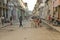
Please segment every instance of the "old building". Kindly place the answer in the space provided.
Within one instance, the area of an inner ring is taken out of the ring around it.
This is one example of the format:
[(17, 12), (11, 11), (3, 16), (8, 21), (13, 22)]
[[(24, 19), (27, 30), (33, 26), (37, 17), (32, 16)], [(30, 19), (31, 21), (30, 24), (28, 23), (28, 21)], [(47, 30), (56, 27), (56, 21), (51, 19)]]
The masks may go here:
[(9, 6), (9, 13), (8, 11), (9, 15), (8, 19), (11, 17), (9, 16), (13, 16), (13, 19), (16, 21), (14, 22), (18, 22), (20, 20), (18, 19), (21, 15), (23, 18), (23, 20), (25, 16), (27, 11), (27, 6), (25, 5), (28, 5), (21, 0), (10, 0), (9, 3), (10, 1)]
[[(20, 2), (20, 4), (22, 7), (23, 8), (22, 13), (23, 18), (24, 20), (26, 16), (27, 17), (29, 13), (28, 10), (29, 12), (27, 3), (23, 2), (23, 0), (22, 0)], [(22, 4), (21, 2), (22, 1)]]
[[(48, 5), (47, 14), (48, 14), (47, 17), (47, 19), (50, 14), (52, 18), (54, 15), (55, 19), (60, 20), (60, 0), (46, 0), (45, 3), (46, 6), (47, 4), (46, 8)], [(45, 10), (45, 12), (46, 12), (46, 11)]]
[(46, 1), (43, 0), (43, 3), (41, 3), (39, 8), (40, 10), (39, 9), (40, 13), (40, 17), (43, 19), (48, 20), (48, 16), (51, 15), (52, 18), (53, 16), (53, 1), (51, 0), (44, 0)]
[(48, 20), (48, 16), (51, 15), (52, 18), (53, 16), (53, 1), (51, 0), (46, 0), (45, 3), (44, 10), (43, 8), (44, 12), (43, 10), (44, 14), (42, 15), (46, 15), (44, 17), (45, 20)]
[(43, 7), (45, 7), (44, 3), (41, 3), (39, 6), (39, 11), (38, 9), (39, 13), (40, 18), (46, 19), (45, 18), (45, 14), (46, 16), (45, 12), (45, 8)]
[(4, 16), (6, 21), (9, 21), (10, 20), (10, 16), (13, 16), (13, 19), (16, 21), (18, 21), (19, 16), (24, 16), (26, 14), (24, 13), (28, 11), (25, 11), (28, 9), (26, 5), (28, 5), (21, 0), (0, 0), (0, 17), (3, 16)]
[(36, 2), (33, 12), (33, 14), (34, 16), (39, 15), (39, 6), (42, 2), (42, 0), (37, 0), (37, 4)]
[(60, 0), (53, 0), (53, 2), (54, 6), (53, 4), (54, 10), (54, 18), (55, 16), (58, 20), (59, 22), (60, 20)]
[(4, 14), (6, 14), (8, 9), (7, 6), (7, 0), (0, 0), (0, 18), (2, 16), (6, 17), (6, 15)]

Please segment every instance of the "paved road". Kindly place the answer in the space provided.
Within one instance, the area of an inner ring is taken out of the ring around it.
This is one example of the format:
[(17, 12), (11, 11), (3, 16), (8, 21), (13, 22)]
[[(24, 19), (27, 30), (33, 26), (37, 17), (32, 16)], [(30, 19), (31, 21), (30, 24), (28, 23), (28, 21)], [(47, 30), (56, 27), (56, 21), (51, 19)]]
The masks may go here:
[[(30, 26), (30, 22), (26, 22), (26, 24), (24, 23), (25, 24), (24, 27), (20, 27), (19, 29), (19, 27), (16, 29), (12, 31), (13, 30), (9, 31), (5, 32), (7, 31), (5, 31), (1, 33), (0, 34), (0, 40), (60, 40), (60, 33), (59, 33), (55, 31), (51, 31), (46, 28), (45, 25), (43, 27), (39, 28), (29, 28)], [(16, 24), (16, 26), (17, 26), (17, 25)], [(1, 34), (2, 34), (2, 35), (1, 36)]]

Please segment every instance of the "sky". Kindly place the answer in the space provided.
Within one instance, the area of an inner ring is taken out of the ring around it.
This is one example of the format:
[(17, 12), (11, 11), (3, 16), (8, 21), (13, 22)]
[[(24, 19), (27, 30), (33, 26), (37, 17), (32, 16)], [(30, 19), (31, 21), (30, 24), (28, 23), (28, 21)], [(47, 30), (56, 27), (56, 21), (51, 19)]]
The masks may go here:
[(31, 11), (33, 11), (35, 5), (37, 0), (24, 0), (22, 1), (27, 2), (28, 6), (28, 9)]

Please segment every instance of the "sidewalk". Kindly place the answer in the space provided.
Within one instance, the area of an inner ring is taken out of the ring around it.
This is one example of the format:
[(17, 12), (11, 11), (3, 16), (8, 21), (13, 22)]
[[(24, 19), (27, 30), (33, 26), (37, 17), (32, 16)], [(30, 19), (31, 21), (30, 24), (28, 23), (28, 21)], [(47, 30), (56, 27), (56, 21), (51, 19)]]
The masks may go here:
[[(26, 20), (25, 19), (22, 23), (24, 27), (25, 27), (30, 24), (30, 21)], [(2, 28), (10, 26), (10, 23), (5, 23), (4, 25), (0, 24), (0, 28)], [(18, 22), (14, 22), (12, 26), (18, 26), (19, 28), (20, 23)]]
[(10, 25), (10, 23), (4, 23), (4, 25), (0, 24), (0, 28), (3, 28)]
[(60, 27), (56, 26), (52, 26), (54, 25), (48, 23), (47, 21), (43, 20), (42, 21), (48, 25), (53, 28), (59, 32), (60, 32)]

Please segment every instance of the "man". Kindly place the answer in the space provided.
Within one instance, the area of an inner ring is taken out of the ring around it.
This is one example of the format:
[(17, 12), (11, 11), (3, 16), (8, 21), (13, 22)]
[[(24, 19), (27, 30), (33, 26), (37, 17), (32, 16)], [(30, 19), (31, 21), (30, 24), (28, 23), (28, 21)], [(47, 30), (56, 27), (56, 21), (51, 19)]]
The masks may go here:
[(23, 28), (22, 21), (22, 16), (20, 16), (19, 19), (19, 23), (20, 23), (19, 27), (21, 27), (22, 26)]
[(1, 19), (2, 25), (4, 25), (4, 16), (2, 16)]
[(11, 15), (10, 20), (10, 25), (12, 25), (12, 19), (13, 19)]

